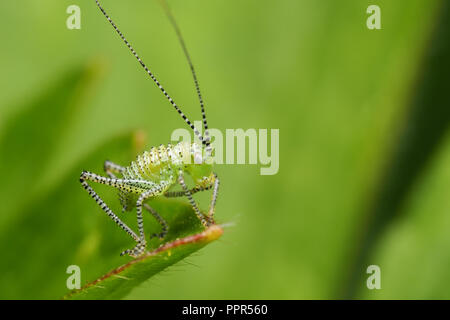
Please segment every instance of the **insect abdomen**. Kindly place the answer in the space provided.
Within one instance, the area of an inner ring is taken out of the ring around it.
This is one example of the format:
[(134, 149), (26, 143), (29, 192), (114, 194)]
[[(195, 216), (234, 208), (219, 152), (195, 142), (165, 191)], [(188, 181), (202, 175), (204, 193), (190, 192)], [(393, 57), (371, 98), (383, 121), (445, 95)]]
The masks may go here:
[[(167, 146), (161, 145), (158, 147), (154, 147), (140, 155), (126, 167), (123, 173), (123, 179), (136, 180), (145, 180), (147, 183), (143, 187), (142, 192), (149, 189), (153, 186), (163, 183), (166, 185), (171, 185), (176, 181), (177, 171), (186, 163), (190, 160), (193, 148), (198, 148), (196, 144), (183, 143), (179, 143), (174, 146), (168, 144)], [(123, 191), (119, 191), (119, 198), (125, 210), (131, 209), (136, 201), (138, 193), (130, 193)]]
[(127, 167), (124, 173), (124, 178), (128, 179), (145, 180), (157, 183), (163, 179), (165, 180), (175, 173), (174, 171), (182, 166), (184, 160), (189, 160), (191, 149), (190, 144), (182, 143), (178, 143), (177, 145), (173, 146), (169, 144), (167, 146), (161, 145), (158, 147), (154, 147), (140, 155)]

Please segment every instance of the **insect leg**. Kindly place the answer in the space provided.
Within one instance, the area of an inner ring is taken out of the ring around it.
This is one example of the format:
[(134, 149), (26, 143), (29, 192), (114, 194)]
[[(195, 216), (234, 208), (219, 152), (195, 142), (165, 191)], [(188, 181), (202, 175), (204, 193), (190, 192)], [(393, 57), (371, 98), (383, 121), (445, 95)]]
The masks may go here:
[(107, 185), (127, 192), (131, 192), (142, 193), (155, 187), (154, 183), (145, 180), (133, 179), (123, 179), (109, 178), (86, 171), (83, 171), (81, 175), (83, 179)]
[[(149, 198), (158, 195), (161, 191), (161, 186), (157, 185), (151, 189), (141, 194), (140, 195), (136, 203), (137, 221), (139, 232), (139, 241), (136, 246), (132, 249), (125, 250), (121, 255), (128, 254), (133, 257), (137, 257), (144, 253), (146, 247), (146, 243), (144, 230), (143, 223), (142, 210), (143, 202)], [(152, 209), (161, 220), (167, 225), (163, 219)], [(164, 229), (164, 224), (163, 227), (163, 233), (167, 228)], [(154, 213), (150, 211), (152, 214)]]
[(160, 223), (162, 227), (162, 231), (160, 234), (156, 234), (156, 233), (151, 235), (151, 239), (153, 237), (158, 237), (161, 239), (165, 237), (168, 231), (168, 225), (166, 221), (151, 207), (147, 204), (143, 204), (144, 208), (152, 214), (159, 223)]
[(116, 173), (121, 173), (125, 171), (125, 167), (123, 167), (112, 162), (108, 160), (107, 159), (104, 163), (104, 170), (109, 177), (114, 179), (117, 177), (113, 174)]
[(211, 199), (210, 207), (208, 213), (208, 218), (211, 223), (213, 223), (214, 222), (213, 217), (215, 210), (216, 203), (217, 199), (220, 182), (219, 178), (218, 178), (217, 174), (214, 173), (214, 184), (213, 191)]
[[(163, 193), (165, 194), (163, 195), (168, 198), (175, 197), (181, 197), (186, 196), (186, 195), (185, 191), (171, 191)], [(213, 185), (212, 184), (205, 187), (200, 186), (196, 186), (188, 191), (191, 193), (192, 194), (198, 193), (196, 192), (206, 191), (212, 188)]]
[[(213, 187), (213, 191), (210, 206), (207, 217), (210, 223), (214, 223), (213, 217), (218, 194), (219, 186), (220, 182), (218, 177), (217, 174), (214, 174), (214, 178), (212, 182), (208, 185), (204, 187), (202, 186), (196, 186), (193, 188), (189, 190), (190, 194), (192, 195), (198, 192), (210, 190)], [(165, 191), (164, 196), (169, 198), (172, 197), (179, 197), (186, 196), (186, 192), (184, 191), (169, 191), (171, 192), (166, 192)]]
[(107, 206), (87, 183), (86, 180), (91, 181), (115, 187), (115, 188), (129, 192), (142, 192), (143, 186), (148, 185), (154, 187), (148, 191), (144, 191), (141, 195), (139, 199), (141, 199), (143, 195), (149, 194), (149, 196), (156, 194), (156, 192), (160, 190), (160, 186), (155, 187), (150, 182), (142, 180), (119, 179), (111, 178), (107, 178), (87, 171), (83, 171), (80, 177), (80, 181), (83, 186), (109, 216), (123, 229), (129, 234), (130, 234), (137, 243), (135, 248), (123, 251), (120, 255), (128, 254), (133, 257), (137, 257), (145, 251), (146, 243), (143, 231), (142, 212), (142, 208), (137, 206), (138, 222), (140, 236), (138, 236), (110, 210)]
[(102, 209), (117, 225), (131, 236), (136, 242), (140, 241), (139, 237), (123, 222), (118, 218), (106, 204), (97, 194), (93, 189), (87, 182), (87, 180), (91, 180), (90, 177), (83, 172), (80, 177), (80, 182), (83, 187)]
[(199, 219), (204, 226), (207, 227), (210, 225), (210, 222), (206, 219), (204, 214), (200, 212), (200, 211), (194, 200), (190, 191), (187, 187), (187, 186), (184, 180), (183, 173), (181, 170), (179, 173), (178, 181), (182, 187), (184, 191), (185, 195), (188, 199), (196, 214)]
[(138, 228), (139, 228), (140, 242), (136, 246), (136, 247), (130, 250), (126, 250), (123, 254), (127, 253), (133, 256), (139, 256), (145, 251), (146, 245), (145, 235), (144, 231), (142, 213), (142, 208), (143, 202), (149, 198), (154, 196), (161, 192), (161, 186), (157, 185), (151, 189), (141, 194), (140, 195), (136, 203), (137, 220)]

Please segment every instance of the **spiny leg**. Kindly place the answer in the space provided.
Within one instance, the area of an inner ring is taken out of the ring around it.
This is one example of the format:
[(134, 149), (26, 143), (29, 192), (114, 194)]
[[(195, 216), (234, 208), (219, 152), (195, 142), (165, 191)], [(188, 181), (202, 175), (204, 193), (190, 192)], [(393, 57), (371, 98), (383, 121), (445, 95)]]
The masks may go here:
[(113, 187), (127, 192), (131, 192), (142, 193), (151, 188), (155, 187), (155, 184), (149, 181), (136, 179), (125, 179), (109, 178), (87, 171), (83, 171), (81, 175), (84, 179)]
[(182, 187), (187, 197), (197, 216), (201, 222), (205, 227), (207, 227), (211, 224), (208, 220), (203, 213), (201, 213), (197, 205), (194, 200), (190, 191), (187, 187), (187, 186), (184, 180), (183, 173), (181, 170), (179, 173), (178, 181)]
[(80, 177), (80, 182), (83, 187), (109, 217), (122, 229), (126, 232), (137, 242), (139, 242), (139, 238), (125, 223), (121, 221), (119, 217), (113, 213), (113, 212), (106, 204), (97, 194), (90, 185), (86, 182), (87, 178), (84, 174), (84, 172), (83, 172)]
[[(182, 197), (186, 196), (186, 194), (184, 190), (182, 191), (172, 191), (166, 192), (165, 191), (164, 196), (168, 198), (175, 197)], [(212, 184), (205, 187), (200, 186), (196, 186), (188, 191), (192, 194), (190, 195), (192, 195), (198, 192), (205, 191), (206, 191), (212, 188), (213, 185)]]
[(139, 187), (135, 185), (140, 184), (145, 184), (153, 186), (150, 182), (142, 180), (119, 179), (111, 178), (107, 178), (87, 171), (83, 171), (80, 177), (80, 181), (84, 187), (110, 217), (123, 229), (132, 236), (137, 243), (136, 247), (131, 250), (126, 250), (120, 255), (128, 254), (133, 257), (137, 257), (145, 251), (146, 244), (143, 232), (142, 217), (139, 219), (139, 214), (142, 215), (142, 213), (138, 211), (138, 225), (140, 224), (140, 236), (138, 236), (115, 215), (107, 206), (87, 183), (87, 180), (107, 185), (129, 192), (138, 191), (138, 192), (143, 190)]
[(116, 175), (115, 177), (114, 173), (122, 173), (127, 169), (108, 160), (107, 159), (104, 163), (104, 170), (109, 177), (115, 179), (116, 179)]
[(213, 214), (214, 216), (215, 209), (218, 193), (220, 182), (219, 178), (218, 178), (217, 174), (214, 173), (214, 185), (212, 194), (211, 199), (210, 207), (208, 213), (208, 219), (210, 223), (214, 223), (214, 219)]
[(154, 237), (158, 237), (161, 239), (162, 239), (167, 235), (168, 229), (169, 228), (167, 222), (151, 207), (147, 204), (144, 203), (143, 205), (146, 210), (150, 212), (161, 225), (162, 226), (162, 230), (161, 233), (157, 234), (155, 233), (150, 236), (150, 239)]
[(161, 191), (162, 187), (160, 185), (156, 185), (151, 189), (141, 194), (138, 199), (136, 203), (137, 217), (138, 226), (141, 239), (145, 241), (145, 237), (144, 232), (142, 214), (142, 207), (144, 202), (148, 199), (157, 195), (161, 193)]
[[(217, 174), (214, 173), (214, 178), (210, 185), (204, 186), (196, 186), (193, 188), (189, 190), (190, 194), (192, 195), (198, 192), (210, 190), (212, 188), (213, 188), (213, 192), (212, 194), (211, 201), (208, 213), (209, 214), (205, 217), (208, 219), (209, 223), (213, 224), (214, 222), (213, 216), (215, 211), (215, 209), (218, 193), (220, 182), (219, 178), (218, 178)], [(181, 197), (186, 196), (186, 192), (184, 190), (182, 191), (174, 191), (166, 192), (165, 191), (164, 196), (169, 198), (172, 197)], [(205, 216), (203, 213), (201, 214)]]
[[(104, 170), (108, 177), (112, 179), (117, 179), (115, 173), (124, 174), (122, 173), (126, 171), (126, 168), (108, 160), (107, 159), (104, 163)], [(121, 202), (123, 204), (122, 197), (126, 195), (123, 193), (119, 193), (119, 198)], [(127, 210), (127, 206), (124, 204), (122, 208), (122, 212), (128, 211)]]
[(144, 229), (143, 225), (142, 208), (143, 202), (149, 198), (155, 196), (161, 191), (161, 187), (158, 185), (153, 188), (141, 194), (140, 195), (136, 203), (137, 221), (139, 232), (140, 238), (140, 242), (136, 246), (136, 247), (130, 250), (125, 250), (124, 254), (126, 253), (134, 256), (138, 256), (145, 252), (146, 244)]

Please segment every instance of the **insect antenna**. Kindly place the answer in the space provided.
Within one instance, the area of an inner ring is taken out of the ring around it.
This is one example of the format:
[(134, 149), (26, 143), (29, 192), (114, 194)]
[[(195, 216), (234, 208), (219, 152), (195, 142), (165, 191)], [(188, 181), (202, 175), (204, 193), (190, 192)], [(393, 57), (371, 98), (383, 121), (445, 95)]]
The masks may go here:
[(193, 124), (181, 110), (179, 106), (177, 105), (164, 88), (149, 69), (142, 60), (117, 26), (102, 7), (98, 0), (95, 1), (98, 7), (108, 21), (112, 26), (128, 48), (138, 61), (153, 81), (158, 87), (174, 108), (178, 113), (191, 128), (194, 132), (195, 135), (199, 138), (203, 145), (209, 146), (209, 141), (203, 137)]
[(166, 0), (160, 0), (159, 2), (165, 11), (167, 16), (175, 31), (177, 37), (181, 46), (190, 68), (194, 82), (201, 109), (203, 126), (204, 128), (204, 136), (206, 141), (205, 143), (208, 154), (211, 154), (210, 139), (208, 131), (208, 127), (205, 110), (204, 103), (200, 89), (199, 83), (197, 77), (196, 72), (186, 45), (180, 29), (172, 12)]

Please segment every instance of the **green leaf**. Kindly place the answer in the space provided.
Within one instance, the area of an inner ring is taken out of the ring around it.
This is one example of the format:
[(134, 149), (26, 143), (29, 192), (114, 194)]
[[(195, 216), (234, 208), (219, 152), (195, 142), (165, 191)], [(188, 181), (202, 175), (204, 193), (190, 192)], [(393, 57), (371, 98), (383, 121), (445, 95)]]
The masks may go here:
[(364, 281), (364, 274), (357, 271), (364, 270), (370, 263), (371, 255), (377, 244), (381, 242), (388, 228), (404, 215), (410, 215), (414, 210), (407, 211), (402, 209), (422, 175), (428, 174), (431, 162), (436, 154), (443, 147), (443, 143), (450, 127), (450, 99), (448, 92), (450, 77), (450, 64), (447, 58), (450, 54), (450, 44), (447, 40), (450, 34), (450, 7), (449, 3), (444, 3), (440, 8), (432, 34), (428, 44), (429, 51), (424, 54), (420, 76), (411, 87), (411, 93), (403, 121), (397, 124), (399, 131), (393, 139), (394, 143), (387, 157), (386, 165), (379, 178), (379, 183), (374, 190), (371, 202), (364, 214), (364, 223), (360, 224), (357, 232), (358, 236), (356, 248), (349, 267), (349, 277), (344, 280), (342, 287), (346, 288), (345, 297), (350, 298), (357, 298), (357, 290)]
[(371, 258), (381, 269), (381, 290), (367, 290), (364, 282), (358, 285), (357, 299), (450, 299), (450, 294), (448, 287), (450, 280), (450, 275), (448, 271), (450, 266), (450, 238), (447, 233), (450, 228), (450, 200), (448, 193), (450, 186), (450, 138), (448, 134), (442, 147), (430, 161), (430, 165), (426, 173), (419, 177), (416, 185), (411, 192), (405, 199), (403, 207), (399, 211), (398, 219), (385, 232), (383, 237), (377, 244)]
[(132, 289), (146, 280), (197, 251), (209, 243), (217, 239), (222, 235), (223, 231), (219, 226), (213, 225), (203, 232), (194, 235), (181, 238), (165, 244), (153, 251), (148, 252), (144, 255), (121, 266), (109, 272), (100, 278), (86, 285), (79, 290), (65, 296), (65, 299), (120, 299), (127, 295)]
[(100, 69), (98, 64), (94, 63), (73, 69), (60, 76), (50, 88), (42, 90), (42, 94), (27, 101), (24, 106), (17, 106), (18, 112), (7, 121), (0, 137), (0, 166), (3, 170), (3, 179), (8, 182), (0, 184), (0, 202), (4, 211), (0, 216), (0, 227), (30, 202), (37, 193), (41, 193), (49, 171), (53, 169), (48, 166), (57, 151), (58, 144), (81, 108), (86, 97), (98, 76)]

